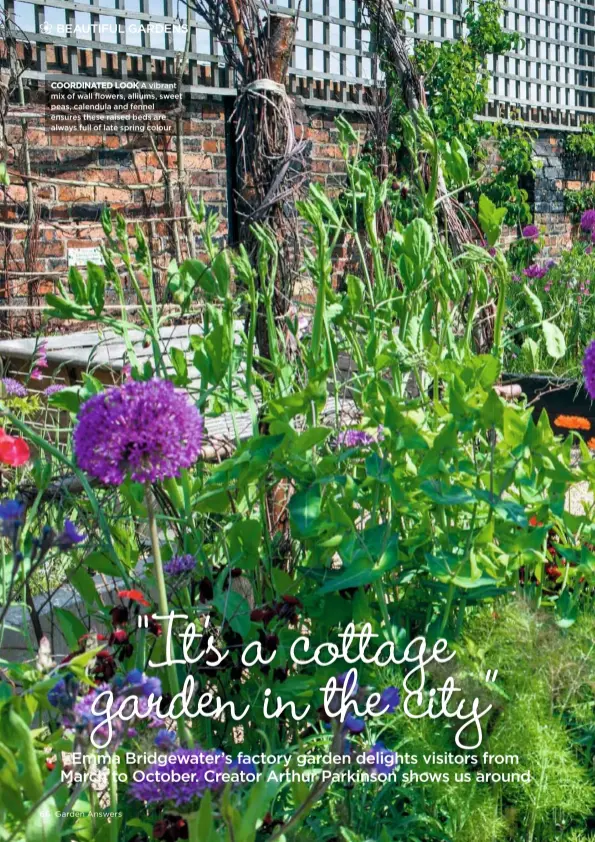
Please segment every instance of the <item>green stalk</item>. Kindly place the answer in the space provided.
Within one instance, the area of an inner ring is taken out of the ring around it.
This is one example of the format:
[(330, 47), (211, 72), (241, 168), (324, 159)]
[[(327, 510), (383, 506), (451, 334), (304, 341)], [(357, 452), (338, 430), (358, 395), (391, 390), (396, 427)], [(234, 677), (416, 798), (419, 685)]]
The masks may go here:
[(110, 762), (109, 781), (110, 813), (114, 814), (110, 817), (109, 826), (109, 834), (110, 842), (118, 842), (119, 836), (119, 825), (117, 813), (118, 798), (117, 787), (117, 773), (118, 769), (116, 752), (114, 753)]
[(188, 829), (188, 842), (201, 842), (199, 834), (199, 814), (197, 811), (185, 816)]
[[(158, 594), (158, 605), (160, 613), (163, 617), (165, 640), (173, 639), (173, 632), (170, 632), (170, 626), (169, 609), (162, 561), (159, 540), (155, 508), (149, 484), (145, 488), (145, 499), (147, 510), (153, 557), (154, 568)], [(175, 664), (171, 663), (166, 666), (170, 693), (175, 696), (180, 690), (176, 668)], [(192, 740), (182, 716), (180, 722), (181, 741), (187, 745), (192, 745)]]

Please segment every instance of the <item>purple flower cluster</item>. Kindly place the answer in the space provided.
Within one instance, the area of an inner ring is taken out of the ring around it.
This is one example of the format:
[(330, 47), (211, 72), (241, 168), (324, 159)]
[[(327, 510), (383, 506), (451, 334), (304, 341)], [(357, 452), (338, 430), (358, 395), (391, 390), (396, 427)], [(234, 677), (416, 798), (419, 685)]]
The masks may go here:
[(583, 360), (583, 371), (586, 389), (592, 400), (595, 400), (595, 340), (593, 340), (587, 348)]
[(532, 240), (536, 240), (539, 236), (539, 230), (537, 226), (533, 224), (529, 224), (522, 229), (522, 238)]
[(7, 395), (17, 397), (27, 397), (28, 393), (26, 386), (14, 378), (7, 377), (2, 379), (2, 384)]
[(64, 385), (55, 383), (45, 388), (43, 392), (46, 397), (50, 397), (52, 395), (62, 391), (65, 387)]
[(196, 566), (196, 558), (189, 554), (185, 554), (187, 555), (175, 556), (168, 562), (164, 566), (164, 570), (168, 575), (175, 576), (180, 576), (192, 572)]
[(337, 435), (336, 442), (339, 447), (352, 448), (365, 447), (377, 442), (384, 440), (384, 432), (381, 424), (378, 428), (376, 437), (365, 431), (354, 428), (347, 429), (342, 431)]
[[(115, 715), (111, 723), (112, 733), (111, 748), (124, 737), (135, 735), (134, 725), (142, 720), (146, 720), (149, 728), (161, 728), (162, 720), (154, 714), (154, 703), (163, 693), (160, 679), (145, 674), (136, 668), (123, 677), (118, 677), (110, 684), (102, 683), (74, 702), (64, 719), (66, 726), (88, 736), (92, 734), (103, 741), (109, 738), (110, 733), (108, 724), (98, 727), (105, 719), (103, 711), (107, 697), (101, 700), (98, 714), (92, 711), (98, 697), (109, 690), (113, 695), (112, 715), (121, 713), (125, 718)], [(135, 701), (135, 709), (138, 714), (138, 720), (130, 716), (132, 712), (129, 699), (134, 696), (138, 697)], [(55, 699), (59, 702), (62, 695), (62, 689), (56, 692)]]
[(595, 210), (591, 209), (584, 212), (581, 218), (580, 225), (581, 229), (585, 232), (592, 232), (595, 228)]
[(2, 535), (9, 538), (14, 542), (18, 535), (19, 530), (24, 521), (25, 505), (20, 501), (13, 499), (6, 499), (0, 503), (0, 531)]
[(535, 279), (542, 279), (546, 275), (549, 270), (547, 266), (540, 266), (536, 264), (533, 264), (523, 270), (523, 274), (528, 278), (532, 280)]
[(128, 474), (136, 482), (154, 482), (179, 475), (181, 469), (190, 467), (200, 456), (204, 420), (186, 393), (176, 389), (171, 381), (154, 378), (148, 381), (130, 381), (93, 396), (82, 406), (74, 433), (74, 448), (78, 464), (81, 468), (107, 485), (120, 485)]
[[(206, 751), (198, 747), (190, 749), (180, 748), (168, 756), (165, 764), (155, 764), (147, 770), (148, 774), (141, 780), (131, 784), (130, 794), (135, 798), (146, 803), (154, 803), (159, 804), (167, 802), (181, 808), (194, 803), (208, 790), (216, 791), (222, 788), (221, 774), (226, 770), (227, 756), (218, 750)], [(206, 772), (212, 773), (207, 781)], [(190, 780), (179, 779), (191, 777)]]

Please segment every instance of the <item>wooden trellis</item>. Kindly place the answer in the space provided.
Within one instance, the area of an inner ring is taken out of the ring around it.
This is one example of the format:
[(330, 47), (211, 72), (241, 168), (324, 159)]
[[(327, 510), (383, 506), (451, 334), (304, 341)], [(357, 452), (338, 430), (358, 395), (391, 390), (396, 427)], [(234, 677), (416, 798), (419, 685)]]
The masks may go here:
[[(174, 76), (176, 57), (184, 50), (185, 34), (177, 25), (186, 21), (186, 7), (181, 0), (19, 0), (4, 0), (5, 10), (30, 42), (30, 66), (26, 78), (42, 80), (48, 72), (71, 76), (165, 79)], [(522, 120), (536, 124), (572, 129), (595, 116), (595, 0), (511, 0), (502, 11), (504, 28), (522, 34), (523, 41), (517, 51), (491, 60), (490, 100), (485, 119)], [(310, 104), (359, 109), (365, 107), (365, 91), (378, 77), (373, 49), (362, 15), (362, 4), (354, 0), (303, 0), (290, 77), (290, 92)], [(197, 95), (225, 95), (235, 93), (235, 80), (223, 60), (222, 50), (205, 22), (191, 12), (190, 56), (184, 78), (185, 90)], [(396, 9), (404, 13), (411, 42), (419, 38), (439, 41), (456, 38), (462, 33), (463, 0), (414, 0), (413, 4), (394, 3)], [(296, 0), (286, 0), (270, 7), (272, 11), (295, 14)], [(138, 32), (149, 23), (169, 29), (162, 32)]]

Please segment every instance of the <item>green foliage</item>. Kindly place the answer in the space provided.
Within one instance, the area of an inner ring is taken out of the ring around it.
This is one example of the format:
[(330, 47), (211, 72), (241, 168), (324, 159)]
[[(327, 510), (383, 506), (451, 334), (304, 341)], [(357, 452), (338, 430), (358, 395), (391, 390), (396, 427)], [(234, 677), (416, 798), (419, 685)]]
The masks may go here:
[(564, 190), (564, 202), (566, 212), (572, 216), (574, 222), (578, 222), (583, 212), (595, 208), (595, 184), (578, 190)]
[(590, 158), (595, 156), (595, 126), (592, 124), (585, 124), (581, 127), (581, 131), (577, 133), (570, 133), (564, 139), (563, 143), (565, 153), (569, 156), (576, 158)]
[(486, 184), (481, 187), (482, 192), (489, 196), (496, 205), (506, 208), (505, 224), (522, 226), (530, 222), (532, 217), (528, 200), (528, 192), (521, 184), (534, 177), (538, 166), (535, 160), (533, 148), (534, 133), (518, 127), (514, 128), (498, 123), (493, 130), (497, 145), (499, 159), (497, 171)]

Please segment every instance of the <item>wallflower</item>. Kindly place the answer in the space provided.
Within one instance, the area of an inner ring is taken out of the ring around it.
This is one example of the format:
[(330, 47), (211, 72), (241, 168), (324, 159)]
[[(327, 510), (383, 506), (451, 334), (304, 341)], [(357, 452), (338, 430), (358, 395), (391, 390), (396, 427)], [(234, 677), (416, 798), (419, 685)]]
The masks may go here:
[(2, 384), (7, 395), (18, 397), (27, 397), (28, 393), (26, 386), (14, 378), (7, 377), (2, 379)]
[(25, 464), (30, 459), (30, 450), (28, 445), (24, 439), (6, 434), (4, 429), (0, 428), (0, 462), (15, 467)]
[[(147, 776), (142, 780), (133, 783), (129, 790), (132, 797), (146, 803), (170, 803), (180, 808), (191, 805), (196, 806), (195, 802), (202, 797), (207, 790), (218, 791), (224, 784), (216, 777), (226, 769), (227, 760), (226, 755), (217, 750), (206, 751), (198, 747), (191, 749), (180, 748), (168, 756), (165, 765), (155, 764), (147, 770)], [(191, 777), (190, 781), (171, 781), (172, 773), (178, 773), (175, 777)], [(206, 772), (213, 772), (215, 780), (205, 780)]]
[(190, 467), (200, 456), (204, 420), (186, 393), (176, 389), (171, 381), (154, 378), (148, 381), (129, 381), (92, 397), (84, 403), (79, 414), (74, 433), (74, 450), (80, 467), (106, 484), (120, 485), (128, 474), (136, 482), (152, 482), (179, 475), (181, 469)]
[(583, 360), (583, 371), (585, 382), (585, 386), (588, 393), (592, 400), (595, 400), (595, 340), (590, 343), (585, 352)]
[(527, 239), (536, 240), (539, 236), (539, 230), (537, 226), (533, 224), (529, 224), (522, 229), (522, 238)]
[(122, 598), (126, 598), (138, 603), (141, 605), (148, 607), (151, 603), (145, 598), (141, 591), (134, 589), (130, 590), (124, 590), (118, 591), (118, 596)]
[(168, 562), (164, 566), (164, 572), (172, 576), (180, 576), (184, 574), (189, 573), (195, 569), (196, 565), (196, 558), (189, 554), (185, 554), (187, 555), (175, 556)]
[(595, 210), (591, 209), (584, 212), (581, 218), (580, 225), (581, 229), (585, 232), (592, 232), (595, 227)]

